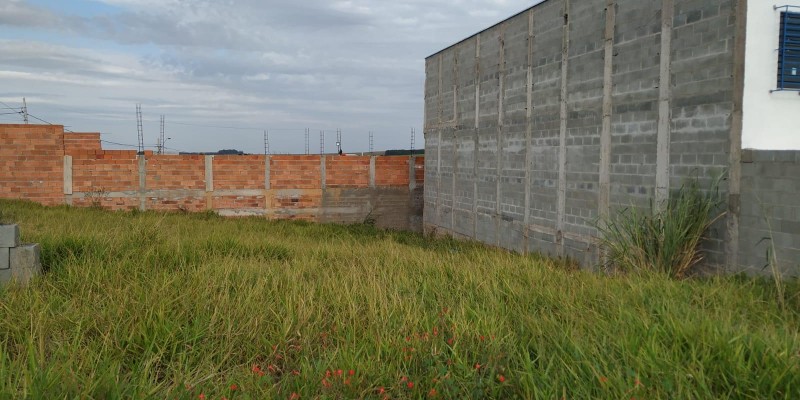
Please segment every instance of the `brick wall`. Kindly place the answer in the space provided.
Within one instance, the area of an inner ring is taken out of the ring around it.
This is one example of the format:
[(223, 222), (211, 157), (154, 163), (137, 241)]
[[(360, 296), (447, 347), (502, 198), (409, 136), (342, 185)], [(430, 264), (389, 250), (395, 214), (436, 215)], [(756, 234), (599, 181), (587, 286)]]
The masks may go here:
[(48, 205), (63, 204), (64, 199), (63, 190), (64, 144), (63, 127), (47, 125), (0, 125), (0, 198), (25, 199)]
[[(409, 157), (373, 157), (300, 155), (280, 156), (248, 155), (244, 156), (155, 155), (150, 150), (139, 156), (136, 151), (118, 150), (102, 150), (99, 133), (64, 133), (62, 126), (16, 125), (0, 125), (0, 197), (27, 199), (50, 205), (63, 204), (84, 207), (93, 206), (116, 210), (144, 209), (148, 210), (189, 211), (215, 210), (223, 215), (236, 216), (261, 215), (266, 217), (331, 222), (360, 222), (369, 216), (376, 219), (379, 226), (421, 230), (422, 205), (414, 200), (422, 185), (424, 159), (416, 157), (414, 172), (409, 167)], [(409, 184), (410, 173), (416, 177), (415, 187)]]

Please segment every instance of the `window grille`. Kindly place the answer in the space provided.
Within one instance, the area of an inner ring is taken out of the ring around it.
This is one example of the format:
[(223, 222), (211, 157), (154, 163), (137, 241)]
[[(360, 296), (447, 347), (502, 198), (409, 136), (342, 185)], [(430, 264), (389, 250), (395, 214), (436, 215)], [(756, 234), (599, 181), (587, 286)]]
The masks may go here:
[(800, 12), (791, 12), (787, 6), (781, 16), (778, 67), (777, 86), (777, 90), (783, 90), (800, 91)]

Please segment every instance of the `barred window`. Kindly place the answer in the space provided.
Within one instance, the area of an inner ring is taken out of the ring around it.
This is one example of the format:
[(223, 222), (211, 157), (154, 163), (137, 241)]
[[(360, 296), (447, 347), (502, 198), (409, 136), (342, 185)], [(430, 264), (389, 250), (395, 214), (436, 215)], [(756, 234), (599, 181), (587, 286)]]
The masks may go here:
[(781, 13), (781, 17), (778, 70), (778, 90), (800, 90), (800, 12), (790, 12), (786, 11)]

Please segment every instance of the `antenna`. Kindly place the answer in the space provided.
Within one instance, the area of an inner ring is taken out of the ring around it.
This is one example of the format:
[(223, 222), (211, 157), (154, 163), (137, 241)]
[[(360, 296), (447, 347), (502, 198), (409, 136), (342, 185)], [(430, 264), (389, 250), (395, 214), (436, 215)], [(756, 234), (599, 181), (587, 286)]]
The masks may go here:
[(136, 104), (137, 123), (138, 145), (138, 154), (143, 156), (144, 152), (143, 131), (142, 119), (142, 115), (141, 104)]
[(24, 99), (23, 97), (23, 105), (22, 112), (24, 120), (24, 123), (27, 124), (29, 123), (27, 106), (25, 97)]
[(264, 153), (265, 155), (269, 155), (270, 154), (269, 139), (268, 130), (265, 130), (264, 133)]
[(320, 155), (323, 155), (324, 153), (324, 139), (325, 131), (323, 130), (324, 131), (320, 131)]
[(369, 131), (369, 151), (371, 154), (374, 150), (374, 141), (373, 132), (371, 131)]
[(340, 129), (337, 129), (337, 139), (336, 144), (337, 148), (337, 152), (341, 154), (342, 150), (341, 141), (342, 143), (342, 133)]
[(158, 143), (158, 154), (164, 154), (165, 138), (165, 116), (161, 114), (160, 123), (160, 133)]
[(411, 154), (413, 155), (415, 148), (415, 129), (413, 128), (411, 128), (411, 146), (410, 151), (411, 149)]

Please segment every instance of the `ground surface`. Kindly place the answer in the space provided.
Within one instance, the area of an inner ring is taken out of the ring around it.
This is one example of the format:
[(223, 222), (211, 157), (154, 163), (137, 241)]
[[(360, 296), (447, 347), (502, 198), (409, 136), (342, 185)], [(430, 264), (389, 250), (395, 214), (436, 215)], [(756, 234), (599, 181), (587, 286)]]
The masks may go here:
[(381, 232), (366, 226), (345, 227), (253, 219), (225, 220), (212, 215), (146, 214), (41, 207), (25, 203), (0, 201), (0, 217), (20, 223), (24, 240), (42, 243), (46, 274), (27, 288), (0, 289), (0, 398), (254, 398), (579, 398), (797, 398), (800, 394), (800, 307), (796, 284), (789, 284), (786, 307), (779, 307), (772, 284), (736, 277), (681, 281), (655, 276), (609, 277), (594, 273), (569, 271), (549, 261), (446, 240), (428, 241), (417, 235)]

